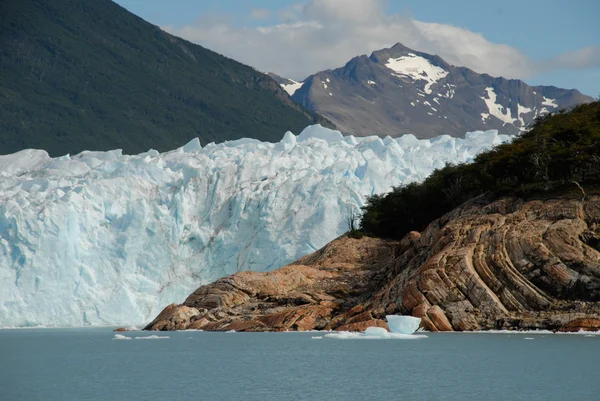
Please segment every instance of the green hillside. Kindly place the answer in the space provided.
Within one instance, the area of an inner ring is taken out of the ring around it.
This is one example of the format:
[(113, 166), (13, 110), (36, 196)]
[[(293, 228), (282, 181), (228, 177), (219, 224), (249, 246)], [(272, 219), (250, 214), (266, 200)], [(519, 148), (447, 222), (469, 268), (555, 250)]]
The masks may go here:
[(465, 201), (478, 197), (483, 201), (488, 202), (502, 196), (511, 195), (526, 197), (572, 196), (581, 197), (600, 192), (600, 101), (578, 106), (569, 111), (563, 111), (538, 118), (530, 131), (523, 134), (511, 143), (498, 146), (491, 151), (480, 154), (472, 164), (453, 165), (437, 170), (422, 183), (414, 183), (396, 188), (387, 195), (370, 197), (364, 211), (361, 227), (363, 231), (376, 236), (400, 238), (412, 230), (423, 230), (430, 222), (448, 212)]
[(178, 147), (197, 136), (203, 144), (246, 137), (272, 141), (279, 140), (287, 129), (297, 132), (319, 119), (294, 103), (272, 79), (253, 69), (204, 48), (168, 34), (108, 0), (17, 0), (0, 2), (0, 154), (10, 153), (26, 148), (42, 148), (55, 156), (89, 149), (102, 150), (121, 148), (127, 153), (138, 153), (152, 148), (162, 151)]

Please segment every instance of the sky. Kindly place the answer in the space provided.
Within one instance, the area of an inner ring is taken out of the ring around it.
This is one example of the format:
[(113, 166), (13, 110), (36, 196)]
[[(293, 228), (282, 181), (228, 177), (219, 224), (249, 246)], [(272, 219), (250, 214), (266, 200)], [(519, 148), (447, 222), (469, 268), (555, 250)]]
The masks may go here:
[(501, 1), (467, 0), (172, 0), (115, 0), (119, 4), (135, 14), (171, 33), (264, 71), (299, 80), (319, 71), (341, 67), (353, 57), (391, 46), (399, 42), (412, 49), (438, 55), (452, 64), (466, 66), (480, 73), (519, 79), (533, 85), (552, 85), (563, 88), (575, 88), (598, 99), (600, 91), (600, 0), (505, 0)]

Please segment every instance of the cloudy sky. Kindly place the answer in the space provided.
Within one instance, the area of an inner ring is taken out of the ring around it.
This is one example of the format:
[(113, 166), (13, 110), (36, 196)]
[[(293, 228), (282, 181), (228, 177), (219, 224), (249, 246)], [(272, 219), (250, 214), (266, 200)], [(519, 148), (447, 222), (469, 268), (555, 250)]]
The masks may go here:
[(116, 0), (118, 4), (169, 32), (204, 46), (261, 70), (300, 80), (317, 71), (343, 66), (352, 57), (390, 46), (398, 42), (416, 50), (439, 55), (450, 63), (466, 66), (478, 72), (524, 80), (528, 83), (577, 89), (596, 98), (600, 95), (600, 2), (596, 0), (509, 0), (497, 1), (453, 0), (182, 0)]

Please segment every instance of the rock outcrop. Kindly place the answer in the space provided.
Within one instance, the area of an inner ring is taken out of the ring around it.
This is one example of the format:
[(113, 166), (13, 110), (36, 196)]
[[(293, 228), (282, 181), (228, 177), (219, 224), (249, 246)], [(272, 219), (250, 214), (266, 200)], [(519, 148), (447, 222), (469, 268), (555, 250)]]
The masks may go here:
[(490, 203), (474, 200), (431, 223), (422, 233), (412, 232), (400, 241), (378, 239), (341, 237), (317, 252), (272, 272), (262, 273), (243, 272), (222, 279), (198, 289), (186, 299), (183, 305), (170, 305), (145, 329), (154, 330), (198, 329), (221, 331), (345, 330), (360, 331), (370, 326), (386, 327), (385, 314), (400, 314), (421, 317), (423, 328), (432, 331), (457, 331), (491, 329), (547, 329), (567, 331), (600, 329), (600, 197), (594, 197), (584, 201), (569, 199), (529, 200), (506, 198)]

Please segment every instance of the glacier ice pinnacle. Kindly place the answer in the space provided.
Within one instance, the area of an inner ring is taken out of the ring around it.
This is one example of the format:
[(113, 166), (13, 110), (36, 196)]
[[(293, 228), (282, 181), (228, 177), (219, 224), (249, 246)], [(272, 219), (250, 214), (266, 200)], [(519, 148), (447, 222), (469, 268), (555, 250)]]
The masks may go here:
[(368, 195), (383, 193), (400, 184), (423, 179), (435, 169), (449, 163), (467, 162), (480, 152), (510, 139), (493, 131), (470, 133), (463, 139), (444, 136), (429, 140), (418, 140), (414, 136), (357, 138), (313, 125), (297, 136), (288, 132), (279, 143), (266, 143), (248, 139), (202, 146), (197, 139), (176, 150), (160, 154), (153, 150), (134, 156), (123, 155), (121, 151), (86, 152), (51, 159), (44, 151), (28, 150), (0, 157), (0, 326), (68, 326), (134, 324), (146, 323), (169, 303), (180, 302), (198, 286), (242, 270), (265, 271), (282, 266), (318, 249), (347, 230), (346, 218), (353, 211), (357, 213)]

